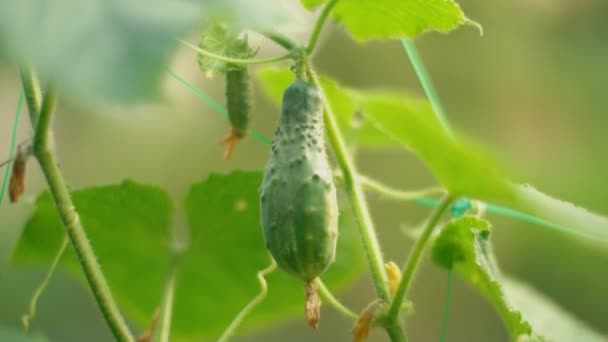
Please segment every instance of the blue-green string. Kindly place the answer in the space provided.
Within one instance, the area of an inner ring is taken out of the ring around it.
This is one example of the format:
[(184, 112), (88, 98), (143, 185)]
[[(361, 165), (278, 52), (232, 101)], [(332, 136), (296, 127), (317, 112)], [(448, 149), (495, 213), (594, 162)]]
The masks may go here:
[[(21, 89), (18, 100), (17, 107), (15, 112), (11, 140), (8, 157), (9, 161), (13, 157), (13, 153), (15, 148), (17, 127), (18, 127), (19, 115), (20, 114), (24, 96), (24, 91), (25, 90)], [(0, 206), (2, 203), (8, 178), (11, 171), (11, 162), (9, 162), (4, 166), (6, 167), (3, 178), (2, 185), (0, 189)]]
[(447, 335), (447, 330), (448, 326), (452, 300), (452, 269), (447, 270), (447, 277), (446, 294), (442, 325), (440, 338), (440, 342), (445, 342)]

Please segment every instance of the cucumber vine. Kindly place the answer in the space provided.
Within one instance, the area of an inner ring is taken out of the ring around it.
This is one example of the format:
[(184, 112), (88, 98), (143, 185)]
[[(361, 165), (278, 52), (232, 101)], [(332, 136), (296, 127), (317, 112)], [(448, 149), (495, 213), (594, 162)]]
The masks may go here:
[[(448, 291), (451, 287), (453, 272), (459, 272), (485, 296), (493, 300), (513, 339), (542, 340), (541, 336), (518, 310), (511, 309), (498, 279), (499, 273), (489, 245), (490, 225), (465, 196), (505, 191), (507, 197), (516, 206), (517, 188), (502, 179), (489, 181), (474, 189), (456, 187), (439, 177), (446, 187), (432, 187), (411, 191), (398, 190), (360, 173), (350, 146), (352, 142), (343, 123), (358, 115), (371, 115), (365, 110), (373, 107), (373, 96), (338, 86), (317, 73), (313, 61), (323, 29), (332, 15), (343, 22), (357, 40), (365, 41), (370, 38), (394, 38), (395, 34), (348, 26), (361, 21), (360, 12), (350, 12), (354, 17), (343, 19), (353, 2), (303, 0), (303, 5), (310, 10), (323, 3), (306, 42), (302, 43), (274, 30), (263, 28), (252, 30), (286, 50), (282, 54), (264, 58), (255, 57), (258, 50), (250, 47), (245, 27), (209, 20), (198, 45), (171, 36), (173, 44), (180, 43), (195, 52), (200, 69), (210, 78), (216, 74), (225, 76), (227, 109), (166, 67), (166, 72), (218, 112), (227, 117), (231, 125), (226, 160), (233, 154), (236, 141), (250, 135), (271, 148), (270, 157), (260, 182), (259, 217), (270, 263), (255, 273), (260, 290), (232, 319), (219, 336), (218, 341), (225, 342), (234, 336), (241, 324), (272, 292), (268, 277), (277, 267), (303, 281), (306, 298), (304, 307), (308, 324), (316, 328), (319, 321), (320, 297), (338, 312), (354, 323), (352, 333), (355, 342), (364, 342), (373, 326), (383, 328), (392, 342), (408, 341), (404, 318), (410, 307), (408, 293), (425, 253), (434, 241), (434, 234), (441, 227), (443, 215), (452, 208), (452, 218), (440, 234), (443, 249), (434, 249), (433, 258), (441, 258), (441, 266), (448, 268)], [(22, 65), (20, 76), (22, 85), (18, 109), (25, 98), (34, 132), (30, 148), (14, 161), (13, 176), (23, 181), (26, 158), (31, 153), (41, 168), (64, 230), (63, 241), (49, 271), (33, 297), (27, 313), (22, 320), (26, 332), (35, 314), (36, 302), (49, 281), (69, 242), (108, 327), (117, 341), (135, 341), (136, 337), (114, 298), (107, 280), (96, 257), (87, 231), (81, 222), (79, 210), (61, 172), (52, 140), (52, 123), (61, 85), (50, 82), (43, 92), (34, 66)], [(359, 314), (339, 301), (321, 278), (339, 254), (338, 214), (348, 211), (338, 207), (337, 187), (344, 189), (376, 295)], [(366, 190), (400, 201), (414, 201), (433, 208), (401, 269), (384, 257), (366, 196)], [(253, 87), (250, 78), (250, 66), (290, 62), (293, 79), (289, 86), (283, 88), (281, 115), (273, 142), (250, 126)], [(169, 342), (174, 325), (174, 308), (179, 301), (180, 275), (189, 254), (173, 251), (153, 322), (137, 340)], [(460, 144), (447, 121), (444, 109), (413, 41), (405, 37), (400, 40), (423, 87), (444, 140), (450, 151), (459, 151)], [(568, 230), (566, 226), (488, 202), (484, 207), (490, 213), (496, 213), (562, 230)], [(397, 141), (388, 121), (384, 120), (366, 121), (370, 128)], [(453, 1), (444, 1), (440, 4), (456, 14), (455, 25), (475, 23), (466, 18)], [(400, 23), (400, 36), (415, 36), (426, 29), (424, 25)], [(229, 214), (237, 217), (258, 205), (239, 198)], [(23, 193), (23, 184), (11, 181), (11, 201)], [(425, 143), (408, 137), (399, 141), (415, 150)], [(441, 338), (445, 339), (450, 303), (448, 292)], [(413, 118), (418, 128), (430, 128), (428, 118)], [(399, 107), (386, 96), (383, 110)], [(346, 118), (341, 104), (357, 113)], [(336, 91), (349, 106), (333, 101)], [(445, 31), (451, 28), (435, 23), (437, 31)], [(326, 147), (336, 165), (336, 170), (332, 170)], [(413, 3), (414, 10), (424, 8), (425, 4)], [(9, 172), (8, 166), (2, 186), (3, 193)], [(201, 191), (210, 191), (206, 183), (201, 185)], [(605, 222), (589, 213), (594, 222)], [(9, 161), (15, 146), (13, 137)], [(441, 195), (440, 200), (427, 196)], [(477, 162), (476, 155), (469, 162)]]

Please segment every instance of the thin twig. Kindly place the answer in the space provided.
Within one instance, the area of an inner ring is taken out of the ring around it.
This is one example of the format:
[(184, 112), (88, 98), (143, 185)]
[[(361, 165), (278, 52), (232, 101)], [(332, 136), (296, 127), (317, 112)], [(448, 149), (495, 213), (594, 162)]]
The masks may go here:
[(68, 244), (68, 239), (65, 235), (62, 241), (59, 249), (46, 274), (42, 281), (36, 289), (32, 297), (28, 306), (28, 311), (21, 317), (21, 321), (23, 328), (26, 332), (29, 330), (30, 322), (35, 318), (37, 302), (42, 294), (46, 289), (60, 261), (62, 256), (65, 251)]
[[(56, 156), (50, 146), (49, 138), (53, 114), (57, 96), (55, 89), (51, 88), (46, 93), (41, 104), (33, 142), (33, 151), (45, 176), (59, 213), (86, 277), (104, 317), (116, 339), (120, 341), (133, 341), (134, 339), (112, 296), (107, 283), (95, 256), (92, 247), (84, 230), (58, 166)], [(34, 96), (26, 96), (26, 99), (34, 99)], [(30, 108), (37, 108), (36, 104), (31, 104)]]
[(276, 269), (277, 265), (274, 259), (271, 258), (271, 263), (265, 268), (261, 270), (257, 273), (257, 278), (260, 285), (260, 291), (256, 297), (244, 307), (225, 330), (221, 336), (218, 340), (218, 342), (226, 342), (235, 332), (238, 326), (249, 313), (263, 300), (266, 295), (268, 290), (268, 286), (266, 281), (265, 276), (271, 273)]
[(356, 320), (358, 317), (358, 315), (341, 303), (331, 292), (322, 281), (322, 280), (318, 278), (316, 282), (319, 288), (319, 291), (324, 300), (334, 307), (337, 311), (341, 313), (347, 317)]
[(183, 44), (189, 47), (198, 53), (199, 53), (210, 58), (229, 63), (236, 64), (266, 64), (289, 59), (294, 55), (290, 52), (279, 56), (261, 59), (242, 59), (219, 55), (201, 48), (188, 42), (182, 40), (178, 40)]

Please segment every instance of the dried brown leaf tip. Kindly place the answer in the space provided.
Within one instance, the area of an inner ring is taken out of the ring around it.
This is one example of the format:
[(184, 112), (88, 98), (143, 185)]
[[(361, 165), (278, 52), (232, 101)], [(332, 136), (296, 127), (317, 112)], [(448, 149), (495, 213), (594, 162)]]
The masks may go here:
[(391, 295), (394, 295), (397, 290), (402, 276), (401, 272), (399, 268), (394, 262), (391, 261), (385, 264), (385, 271), (387, 275), (389, 288)]
[(26, 167), (28, 155), (23, 149), (19, 148), (16, 158), (13, 163), (11, 175), (9, 185), (9, 198), (11, 203), (16, 203), (19, 199), (23, 193), (25, 189), (25, 181)]
[(306, 282), (305, 287), (306, 293), (305, 312), (306, 320), (309, 326), (313, 328), (317, 328), (320, 317), (320, 311), (321, 301), (317, 293), (317, 286), (313, 281), (309, 281), (311, 282)]
[(154, 335), (154, 331), (156, 330), (156, 327), (160, 313), (160, 308), (157, 307), (154, 312), (148, 328), (137, 337), (137, 342), (151, 342)]
[(359, 317), (355, 322), (351, 331), (353, 336), (353, 342), (363, 342), (368, 339), (369, 333), (377, 318), (385, 312), (386, 308), (385, 303), (379, 299), (369, 304), (360, 314)]

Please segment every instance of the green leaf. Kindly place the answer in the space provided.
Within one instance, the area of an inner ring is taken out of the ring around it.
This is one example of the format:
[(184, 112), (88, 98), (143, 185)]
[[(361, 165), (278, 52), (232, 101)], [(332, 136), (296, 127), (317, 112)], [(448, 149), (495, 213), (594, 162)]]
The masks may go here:
[[(235, 58), (246, 59), (250, 58), (256, 55), (257, 51), (250, 48), (248, 42), (247, 35), (241, 34), (240, 30), (234, 32), (234, 28), (230, 28), (225, 24), (217, 22), (211, 22), (205, 29), (201, 35), (201, 39), (198, 46), (203, 49), (216, 54), (223, 56)], [(243, 66), (226, 63), (217, 59), (208, 57), (199, 53), (197, 59), (201, 70), (205, 72), (210, 79), (214, 73), (225, 73), (230, 70), (237, 70), (244, 67)]]
[(537, 290), (522, 282), (511, 277), (502, 277), (502, 283), (504, 291), (514, 305), (531, 324), (535, 333), (546, 339), (546, 341), (557, 341), (598, 342), (602, 342), (608, 340), (608, 336), (599, 333), (591, 328), (582, 321), (566, 311)]
[(500, 315), (507, 329), (514, 340), (521, 335), (531, 335), (531, 325), (523, 319), (520, 312), (512, 308), (503, 292), (499, 279), (498, 271), (489, 238), (490, 232), (490, 223), (474, 216), (464, 216), (448, 223), (434, 242), (431, 252), (433, 260), (444, 268), (454, 269), (489, 301), (493, 304)]
[(178, 0), (166, 1), (160, 0), (20, 0), (0, 2), (0, 56), (11, 61), (18, 66), (30, 63), (45, 82), (50, 82), (60, 88), (62, 97), (86, 104), (92, 102), (131, 103), (159, 96), (165, 69), (177, 46), (177, 40), (195, 29), (207, 18), (226, 18), (229, 14), (231, 22), (247, 27), (270, 27), (289, 20), (285, 6), (260, 6), (256, 0), (216, 0), (200, 1)]
[[(465, 23), (472, 23), (464, 15), (457, 3), (451, 0), (379, 0), (375, 1), (359, 0), (338, 1), (333, 11), (335, 19), (342, 23), (357, 41), (362, 42), (375, 39), (398, 39), (404, 37), (413, 38), (426, 31), (448, 32)], [(312, 9), (328, 1), (314, 0), (300, 0), (305, 8)]]
[[(186, 199), (186, 210), (191, 229), (191, 244), (188, 252), (184, 255), (177, 284), (173, 332), (185, 340), (211, 340), (218, 337), (223, 330), (238, 313), (260, 290), (255, 274), (269, 264), (271, 258), (264, 245), (259, 216), (259, 187), (262, 181), (262, 173), (237, 171), (227, 175), (211, 174), (206, 180), (193, 185)], [(269, 289), (267, 297), (245, 320), (244, 330), (275, 324), (290, 318), (299, 317), (304, 325), (304, 284), (298, 279), (278, 270), (267, 277)], [(363, 271), (364, 263), (355, 229), (347, 215), (341, 215), (337, 258), (323, 278), (332, 290), (337, 291), (346, 287)]]
[(550, 221), (544, 223), (556, 229), (564, 232), (581, 236), (600, 244), (605, 247), (608, 243), (608, 218), (592, 213), (586, 209), (564, 201), (553, 198), (539, 191), (528, 185), (514, 185), (515, 198), (510, 201), (505, 201), (506, 204), (520, 209), (526, 212)]
[[(362, 95), (356, 90), (342, 86), (336, 81), (326, 76), (320, 76), (323, 91), (336, 116), (340, 129), (350, 144), (356, 144), (361, 147), (376, 148), (381, 148), (399, 146), (397, 142), (380, 131), (366, 120), (365, 115), (361, 110), (359, 102)], [(288, 69), (270, 68), (258, 69), (256, 75), (262, 86), (264, 91), (276, 105), (280, 105), (283, 92), (296, 77)]]
[(0, 341), (15, 342), (45, 342), (49, 340), (44, 337), (36, 334), (35, 335), (27, 334), (27, 335), (20, 330), (3, 326), (0, 326)]
[[(172, 210), (172, 203), (167, 193), (162, 189), (125, 180), (122, 184), (83, 189), (72, 193), (75, 206), (113, 293), (121, 308), (135, 320), (143, 325), (149, 321), (161, 297), (165, 276), (170, 260), (169, 236), (168, 231), (171, 222)], [(50, 194), (46, 191), (36, 200), (36, 208), (26, 225), (13, 257), (14, 262), (21, 264), (48, 264), (57, 252), (64, 234), (64, 229)], [(71, 274), (79, 276), (83, 281), (82, 272), (72, 248), (64, 254), (61, 265), (69, 270)]]
[(502, 277), (497, 266), (490, 241), (489, 222), (474, 216), (464, 216), (448, 223), (435, 240), (432, 247), (431, 254), (434, 261), (444, 268), (453, 269), (486, 298), (497, 310), (513, 340), (522, 341), (605, 341), (606, 337), (601, 335), (530, 287), (510, 277)]
[(452, 194), (469, 196), (484, 199), (509, 199), (513, 197), (512, 190), (505, 181), (500, 169), (488, 154), (478, 145), (465, 138), (453, 138), (448, 136), (435, 116), (428, 102), (412, 99), (400, 93), (380, 92), (363, 94), (361, 101), (361, 106), (367, 120), (379, 130), (416, 154), (425, 162), (439, 180)]

